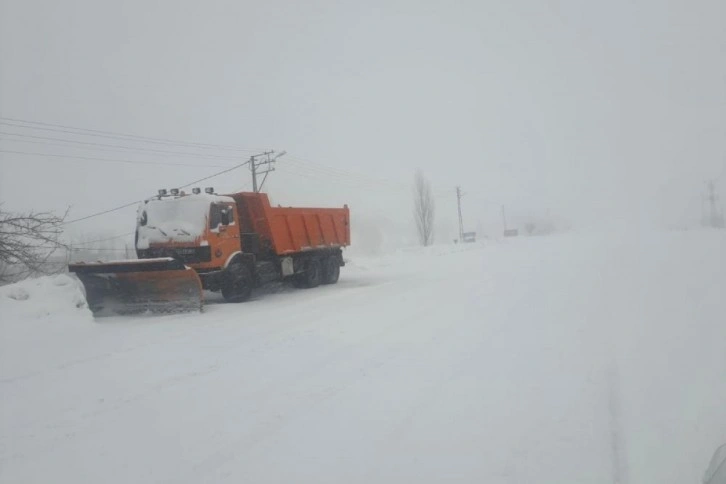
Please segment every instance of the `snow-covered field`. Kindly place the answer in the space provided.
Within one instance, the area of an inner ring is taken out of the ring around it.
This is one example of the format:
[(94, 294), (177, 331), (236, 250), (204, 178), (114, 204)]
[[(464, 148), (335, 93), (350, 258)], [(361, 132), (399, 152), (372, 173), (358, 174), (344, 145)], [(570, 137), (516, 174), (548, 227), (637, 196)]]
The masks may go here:
[(337, 285), (309, 290), (276, 288), (243, 305), (209, 304), (202, 315), (91, 319), (71, 278), (42, 279), (0, 289), (0, 482), (170, 482), (286, 482), (687, 483), (699, 482), (715, 449), (726, 440), (726, 233), (713, 231), (643, 233), (574, 234), (405, 251), (375, 258), (352, 258)]

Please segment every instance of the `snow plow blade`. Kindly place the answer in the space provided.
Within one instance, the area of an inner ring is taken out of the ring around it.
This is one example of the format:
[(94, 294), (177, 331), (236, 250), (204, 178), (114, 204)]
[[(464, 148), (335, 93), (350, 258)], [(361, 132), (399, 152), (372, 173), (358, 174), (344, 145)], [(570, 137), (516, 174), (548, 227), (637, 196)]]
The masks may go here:
[(202, 284), (196, 272), (177, 259), (169, 258), (158, 258), (109, 262), (87, 263), (75, 263), (69, 265), (69, 272), (75, 273), (85, 287), (87, 302), (95, 317), (123, 314), (136, 314), (148, 311), (155, 313), (172, 313), (200, 311), (203, 303)]

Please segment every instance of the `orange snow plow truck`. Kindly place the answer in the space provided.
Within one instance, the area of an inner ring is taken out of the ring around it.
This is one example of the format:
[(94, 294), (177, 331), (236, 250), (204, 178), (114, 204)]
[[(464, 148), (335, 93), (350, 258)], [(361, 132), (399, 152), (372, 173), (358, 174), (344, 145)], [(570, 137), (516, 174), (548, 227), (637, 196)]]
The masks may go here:
[(243, 302), (249, 298), (254, 288), (273, 281), (290, 280), (296, 286), (309, 288), (337, 282), (343, 261), (342, 248), (350, 244), (349, 210), (347, 205), (342, 208), (313, 208), (271, 207), (267, 194), (245, 192), (219, 196), (209, 187), (203, 193), (196, 187), (191, 195), (178, 190), (160, 190), (159, 195), (140, 204), (137, 215), (135, 246), (138, 259), (106, 262), (84, 262), (69, 264), (69, 271), (75, 273), (84, 285), (89, 306), (95, 316), (144, 312), (177, 312), (201, 310), (203, 303), (203, 290), (220, 291), (227, 302)]

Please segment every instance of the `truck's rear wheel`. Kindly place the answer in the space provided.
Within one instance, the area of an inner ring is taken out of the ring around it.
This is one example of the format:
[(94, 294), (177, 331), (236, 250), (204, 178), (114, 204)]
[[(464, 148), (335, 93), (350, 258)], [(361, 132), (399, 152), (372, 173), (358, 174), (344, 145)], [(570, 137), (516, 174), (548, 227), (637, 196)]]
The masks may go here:
[(322, 280), (323, 284), (334, 284), (338, 281), (340, 273), (340, 263), (337, 257), (333, 256), (325, 259), (323, 265), (323, 276)]
[(246, 301), (250, 298), (252, 290), (252, 278), (248, 268), (244, 265), (240, 263), (233, 263), (227, 269), (226, 279), (221, 288), (222, 295), (227, 302), (232, 302), (237, 303)]
[(314, 288), (321, 284), (323, 276), (323, 269), (320, 260), (316, 259), (311, 259), (306, 262), (304, 272), (300, 273), (295, 276), (296, 280), (295, 281), (297, 287)]

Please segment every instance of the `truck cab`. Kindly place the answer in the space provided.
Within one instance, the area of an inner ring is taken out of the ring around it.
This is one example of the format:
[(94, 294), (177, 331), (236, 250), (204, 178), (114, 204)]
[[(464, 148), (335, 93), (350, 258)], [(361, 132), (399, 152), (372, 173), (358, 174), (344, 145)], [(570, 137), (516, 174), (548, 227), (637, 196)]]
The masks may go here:
[(206, 193), (187, 194), (181, 192), (176, 195), (162, 195), (145, 201), (138, 209), (135, 245), (138, 259), (146, 259), (171, 256), (198, 271), (207, 271), (225, 268), (231, 255), (241, 252), (241, 239), (239, 219), (235, 201), (230, 197)]

